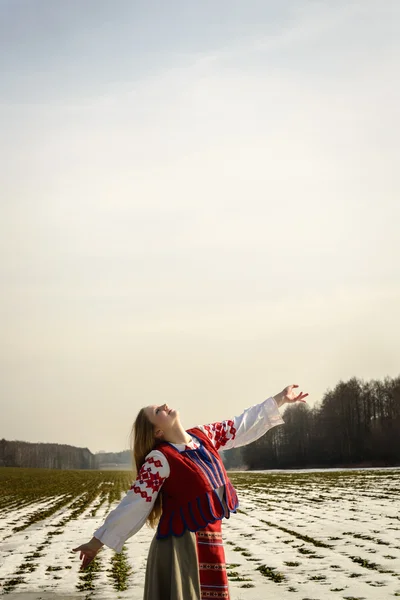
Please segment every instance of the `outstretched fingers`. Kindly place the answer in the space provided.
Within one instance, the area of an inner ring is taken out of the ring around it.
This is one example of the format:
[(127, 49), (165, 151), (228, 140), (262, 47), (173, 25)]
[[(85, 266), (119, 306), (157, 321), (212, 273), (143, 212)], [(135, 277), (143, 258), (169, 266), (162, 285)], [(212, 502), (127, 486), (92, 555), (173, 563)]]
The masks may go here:
[(72, 551), (75, 552), (80, 552), (79, 557), (79, 558), (82, 562), (81, 565), (80, 570), (83, 570), (93, 561), (94, 557), (93, 555), (86, 553), (82, 546), (73, 549)]
[(295, 399), (296, 401), (300, 401), (305, 402), (304, 398), (305, 398), (309, 395), (308, 393), (304, 394), (302, 393), (304, 392), (300, 392), (296, 398)]
[(88, 556), (85, 556), (81, 566), (81, 570), (87, 569), (85, 568), (92, 562), (93, 558), (89, 558)]

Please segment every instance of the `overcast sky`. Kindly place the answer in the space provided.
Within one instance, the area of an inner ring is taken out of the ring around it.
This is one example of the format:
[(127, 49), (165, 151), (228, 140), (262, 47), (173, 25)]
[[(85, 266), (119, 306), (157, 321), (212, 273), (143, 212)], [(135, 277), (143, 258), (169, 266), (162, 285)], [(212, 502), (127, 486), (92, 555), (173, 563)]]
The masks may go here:
[(0, 0), (0, 361), (1, 375), (0, 438), (85, 445), (93, 451), (126, 449), (132, 420), (142, 405), (166, 402), (179, 409), (185, 426), (231, 417), (294, 382), (310, 393), (309, 405), (319, 402), (326, 390), (353, 376), (368, 379), (400, 375), (400, 117), (400, 3), (396, 0), (201, 0), (35, 0)]

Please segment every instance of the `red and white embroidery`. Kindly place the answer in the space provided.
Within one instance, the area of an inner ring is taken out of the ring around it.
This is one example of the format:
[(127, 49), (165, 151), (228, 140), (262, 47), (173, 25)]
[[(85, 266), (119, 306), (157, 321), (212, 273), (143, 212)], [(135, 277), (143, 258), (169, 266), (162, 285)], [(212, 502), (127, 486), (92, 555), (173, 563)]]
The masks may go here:
[(158, 459), (153, 458), (155, 457), (150, 456), (146, 461), (147, 464), (154, 464), (155, 467), (160, 468), (162, 465), (161, 461)]
[(233, 420), (227, 420), (210, 424), (198, 427), (208, 436), (217, 450), (221, 447), (225, 446), (228, 441), (235, 439), (236, 434), (236, 430)]
[(142, 498), (146, 500), (146, 502), (151, 502), (153, 498), (158, 492), (166, 478), (161, 476), (158, 470), (162, 465), (161, 461), (152, 457), (149, 457), (140, 469), (136, 480), (130, 488), (132, 490), (137, 494), (141, 495)]

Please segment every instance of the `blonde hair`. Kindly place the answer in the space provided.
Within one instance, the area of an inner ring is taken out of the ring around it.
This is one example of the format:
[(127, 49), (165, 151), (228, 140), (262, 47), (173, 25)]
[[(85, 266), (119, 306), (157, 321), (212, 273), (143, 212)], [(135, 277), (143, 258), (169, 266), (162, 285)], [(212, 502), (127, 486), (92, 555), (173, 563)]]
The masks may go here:
[[(143, 407), (139, 412), (132, 427), (131, 436), (131, 445), (132, 461), (136, 468), (136, 475), (138, 474), (145, 461), (146, 456), (155, 448), (157, 441), (154, 435), (154, 426), (150, 421), (145, 412)], [(159, 493), (151, 511), (146, 521), (150, 527), (155, 528), (157, 525), (162, 512), (162, 502), (161, 493)]]

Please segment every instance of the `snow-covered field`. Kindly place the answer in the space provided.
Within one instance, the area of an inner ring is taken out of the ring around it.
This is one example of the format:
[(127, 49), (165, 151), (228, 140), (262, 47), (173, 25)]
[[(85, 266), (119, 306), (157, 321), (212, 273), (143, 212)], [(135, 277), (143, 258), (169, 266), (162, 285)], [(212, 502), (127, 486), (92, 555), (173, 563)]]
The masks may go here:
[[(237, 489), (241, 503), (239, 512), (224, 523), (224, 536), (232, 600), (328, 600), (332, 599), (361, 600), (387, 600), (400, 596), (400, 468), (387, 470), (244, 473), (232, 473), (231, 478)], [(59, 504), (52, 488), (40, 498), (46, 477), (52, 477), (54, 472), (41, 470), (41, 482), (37, 489), (37, 499), (31, 494), (28, 502), (20, 490), (11, 493), (18, 479), (7, 482), (5, 493), (0, 503), (0, 589), (11, 600), (102, 599), (140, 600), (142, 596), (147, 550), (154, 532), (146, 527), (128, 541), (122, 554), (118, 555), (106, 548), (100, 552), (98, 560), (91, 570), (80, 572), (78, 555), (72, 552), (72, 548), (88, 540), (116, 502), (114, 494), (128, 488), (129, 474), (106, 472), (76, 472), (68, 494), (63, 488)], [(0, 469), (3, 480), (6, 469)], [(29, 469), (30, 475), (37, 470)]]

